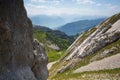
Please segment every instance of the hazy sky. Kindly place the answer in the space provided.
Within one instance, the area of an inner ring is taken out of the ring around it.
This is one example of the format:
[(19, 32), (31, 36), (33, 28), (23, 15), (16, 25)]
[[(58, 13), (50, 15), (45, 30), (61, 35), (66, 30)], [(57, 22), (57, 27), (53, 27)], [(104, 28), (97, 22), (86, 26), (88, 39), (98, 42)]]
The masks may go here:
[(58, 16), (73, 15), (89, 16), (97, 15), (95, 16), (110, 16), (116, 13), (120, 12), (120, 0), (24, 0), (26, 9), (27, 9), (27, 12), (29, 16), (43, 15), (54, 16)]

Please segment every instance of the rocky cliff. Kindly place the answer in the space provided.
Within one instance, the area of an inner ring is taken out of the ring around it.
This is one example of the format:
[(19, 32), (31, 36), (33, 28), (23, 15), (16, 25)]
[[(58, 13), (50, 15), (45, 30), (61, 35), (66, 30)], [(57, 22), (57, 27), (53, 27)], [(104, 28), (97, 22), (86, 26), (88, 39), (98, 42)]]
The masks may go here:
[[(120, 49), (120, 13), (118, 13), (107, 19), (93, 28), (87, 31), (82, 33), (75, 41), (67, 50), (65, 55), (59, 60), (59, 62), (52, 66), (50, 74), (52, 74), (49, 78), (52, 79), (60, 80), (62, 78), (62, 79), (71, 80), (94, 80), (99, 79), (103, 80), (104, 79), (110, 79), (115, 80), (120, 78), (116, 75), (120, 75), (118, 72), (119, 72), (120, 68), (120, 64), (119, 60), (120, 56), (119, 57)], [(53, 72), (56, 75), (54, 76), (53, 76)], [(89, 72), (91, 71), (97, 71), (95, 72)], [(118, 70), (117, 72), (114, 70)], [(88, 72), (88, 73), (86, 72), (87, 70)], [(63, 75), (65, 77), (62, 77)], [(108, 68), (108, 73), (107, 71)], [(100, 74), (99, 71), (101, 72)], [(101, 71), (99, 70), (103, 70)], [(111, 76), (112, 74), (112, 78)], [(94, 77), (95, 76), (97, 77)]]
[[(120, 14), (117, 14), (113, 16), (102, 23), (95, 27), (97, 29), (87, 37), (84, 41), (79, 44), (78, 44), (77, 48), (76, 45), (75, 47), (76, 43), (73, 43), (71, 47), (69, 47), (69, 49), (67, 51), (68, 55), (70, 50), (71, 51), (72, 49), (72, 51), (68, 57), (65, 59), (67, 60), (71, 59), (73, 56), (84, 57), (93, 53), (96, 53), (97, 51), (111, 43), (120, 39)], [(79, 40), (81, 37), (77, 39), (76, 42), (79, 42)], [(73, 51), (72, 48), (75, 48)]]
[(23, 0), (0, 0), (0, 80), (46, 80), (48, 75), (47, 69), (46, 64), (47, 66), (47, 59), (46, 54), (44, 48), (40, 43), (35, 40), (36, 41), (33, 41), (32, 34), (33, 30), (32, 28), (32, 24), (28, 17), (27, 16), (26, 12), (24, 7)]

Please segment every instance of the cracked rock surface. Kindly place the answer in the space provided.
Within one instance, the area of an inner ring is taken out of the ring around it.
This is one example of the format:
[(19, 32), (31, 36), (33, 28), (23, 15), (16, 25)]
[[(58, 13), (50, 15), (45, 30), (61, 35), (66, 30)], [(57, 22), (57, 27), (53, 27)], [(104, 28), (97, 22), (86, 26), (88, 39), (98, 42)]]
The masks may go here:
[[(0, 0), (0, 80), (46, 80), (48, 75), (47, 68), (47, 59), (44, 47), (42, 47), (38, 41), (38, 45), (40, 46), (36, 47), (40, 49), (36, 49), (38, 53), (39, 50), (40, 51), (39, 54), (35, 55), (34, 50), (35, 49), (33, 49), (35, 45), (34, 44), (32, 35), (33, 33), (32, 24), (28, 17), (27, 16), (26, 11), (23, 4), (23, 0)], [(39, 56), (44, 54), (44, 58), (43, 60), (43, 56)], [(33, 66), (37, 66), (36, 68)]]

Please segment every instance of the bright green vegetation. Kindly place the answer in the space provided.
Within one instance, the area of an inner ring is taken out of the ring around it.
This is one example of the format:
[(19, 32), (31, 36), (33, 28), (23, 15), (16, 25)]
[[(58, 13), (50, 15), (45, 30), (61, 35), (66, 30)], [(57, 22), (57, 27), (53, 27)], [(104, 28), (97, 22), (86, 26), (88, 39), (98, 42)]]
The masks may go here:
[(63, 39), (53, 35), (52, 33), (46, 33), (46, 37), (47, 35), (46, 39), (51, 41), (52, 43), (57, 44), (60, 48), (62, 50), (69, 48), (67, 47), (70, 46), (70, 41), (67, 39)]
[(51, 62), (55, 61), (59, 59), (63, 56), (65, 51), (59, 51), (59, 52), (55, 50), (50, 50), (52, 51), (48, 52), (49, 62)]
[[(45, 45), (46, 50), (49, 60), (49, 62), (52, 62), (57, 60), (61, 58), (62, 55), (64, 55), (65, 50), (70, 44), (70, 43), (67, 39), (63, 39), (56, 36), (53, 36), (52, 33), (44, 32), (40, 30), (36, 30), (36, 32), (35, 30), (33, 36), (36, 40), (37, 39)], [(48, 45), (52, 45), (50, 44), (55, 44), (61, 49), (59, 51), (49, 48)]]
[(55, 77), (51, 79), (51, 80), (55, 79), (53, 80), (98, 80), (96, 79), (102, 80), (106, 79), (115, 80), (119, 80), (119, 75), (120, 75), (119, 71), (120, 73), (120, 68), (116, 68), (116, 69), (107, 70), (93, 71), (80, 73), (70, 74), (68, 73), (70, 72), (66, 73), (61, 74), (63, 73), (61, 73), (56, 76)]
[(47, 35), (46, 37), (46, 33), (40, 30), (36, 30), (38, 31), (34, 31), (33, 37), (36, 39), (38, 39), (40, 42), (45, 43)]
[(70, 47), (70, 41), (68, 39), (64, 39), (56, 36), (49, 32), (45, 32), (40, 30), (35, 30), (37, 31), (34, 31), (33, 37), (37, 39), (44, 44), (56, 44), (60, 49), (61, 50), (67, 49), (68, 47), (69, 45)]

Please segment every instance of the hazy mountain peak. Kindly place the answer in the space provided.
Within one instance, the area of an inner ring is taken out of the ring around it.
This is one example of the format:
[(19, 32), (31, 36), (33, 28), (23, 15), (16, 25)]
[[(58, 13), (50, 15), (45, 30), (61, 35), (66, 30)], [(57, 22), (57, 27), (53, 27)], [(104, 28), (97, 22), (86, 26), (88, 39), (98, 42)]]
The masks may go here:
[(75, 34), (80, 33), (89, 29), (95, 26), (101, 22), (102, 21), (106, 19), (104, 18), (98, 18), (100, 19), (86, 20), (81, 20), (69, 23), (66, 24), (58, 28), (58, 30), (62, 31), (69, 35), (77, 35)]

